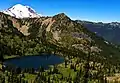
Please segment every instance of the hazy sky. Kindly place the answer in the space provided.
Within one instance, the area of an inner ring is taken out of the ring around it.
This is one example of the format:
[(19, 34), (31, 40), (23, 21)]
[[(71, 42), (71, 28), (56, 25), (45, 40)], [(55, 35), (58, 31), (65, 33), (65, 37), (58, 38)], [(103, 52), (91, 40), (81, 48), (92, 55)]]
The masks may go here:
[(0, 3), (0, 10), (3, 10), (12, 6), (16, 4), (21, 4), (30, 6), (34, 9), (39, 13), (43, 15), (54, 15), (58, 13), (64, 12), (65, 13), (73, 19), (87, 20), (90, 21), (98, 21), (107, 22), (116, 21), (120, 22), (120, 0), (1, 0)]

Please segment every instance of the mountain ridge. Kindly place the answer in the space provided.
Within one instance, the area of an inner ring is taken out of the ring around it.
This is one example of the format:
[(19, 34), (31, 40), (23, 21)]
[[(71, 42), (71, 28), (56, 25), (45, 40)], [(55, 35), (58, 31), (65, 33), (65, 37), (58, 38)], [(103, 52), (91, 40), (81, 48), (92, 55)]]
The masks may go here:
[(97, 35), (102, 37), (106, 40), (113, 43), (114, 44), (120, 44), (120, 38), (119, 40), (120, 32), (119, 34), (120, 30), (120, 23), (118, 22), (114, 22), (108, 23), (96, 22), (98, 23), (94, 22), (86, 21), (77, 20), (75, 21), (81, 24), (89, 30), (97, 34)]

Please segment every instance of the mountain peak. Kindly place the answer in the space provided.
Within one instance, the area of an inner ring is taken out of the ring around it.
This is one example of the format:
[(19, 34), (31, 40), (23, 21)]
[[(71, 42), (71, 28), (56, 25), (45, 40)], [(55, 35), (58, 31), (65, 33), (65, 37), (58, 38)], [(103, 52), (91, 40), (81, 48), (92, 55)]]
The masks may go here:
[(58, 14), (53, 17), (54, 19), (65, 20), (72, 20), (64, 13), (60, 13)]
[(11, 7), (6, 10), (2, 11), (4, 13), (12, 16), (18, 18), (33, 18), (40, 17), (40, 15), (36, 13), (37, 12), (33, 9), (31, 7), (19, 4), (17, 4)]
[(60, 13), (55, 16), (57, 16), (68, 17), (65, 13)]
[(25, 6), (21, 4), (17, 4), (12, 7), (20, 7)]

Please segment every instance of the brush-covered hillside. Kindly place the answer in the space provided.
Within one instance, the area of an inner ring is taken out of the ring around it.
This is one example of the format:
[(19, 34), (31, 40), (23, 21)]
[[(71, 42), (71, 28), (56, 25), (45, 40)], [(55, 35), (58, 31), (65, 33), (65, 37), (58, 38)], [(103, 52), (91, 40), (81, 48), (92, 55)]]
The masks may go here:
[[(34, 54), (38, 54), (45, 51), (46, 50), (51, 52), (55, 52), (56, 48), (57, 47), (65, 48), (69, 50), (72, 49), (80, 50), (82, 52), (86, 54), (87, 53), (90, 51), (91, 51), (96, 53), (100, 55), (98, 56), (104, 59), (112, 59), (116, 61), (112, 61), (113, 63), (119, 60), (119, 55), (120, 53), (118, 49), (112, 45), (109, 44), (104, 41), (104, 39), (97, 36), (93, 33), (89, 31), (80, 24), (72, 20), (67, 16), (63, 13), (56, 15), (52, 17), (46, 17), (34, 18), (30, 18), (18, 19), (7, 15), (2, 13), (0, 13), (0, 32), (1, 42), (0, 40), (1, 48), (1, 56), (8, 55), (19, 55), (21, 56)], [(49, 48), (45, 46), (48, 44), (50, 44), (53, 46)], [(54, 45), (56, 46), (55, 49), (53, 45)], [(64, 50), (63, 48), (62, 50)]]

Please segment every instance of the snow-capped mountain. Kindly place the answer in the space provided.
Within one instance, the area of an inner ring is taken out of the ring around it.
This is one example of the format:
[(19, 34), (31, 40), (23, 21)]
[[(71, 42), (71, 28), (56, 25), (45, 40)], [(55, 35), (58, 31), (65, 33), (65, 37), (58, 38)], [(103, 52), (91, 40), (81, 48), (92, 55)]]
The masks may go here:
[(28, 6), (20, 5), (22, 4), (18, 4), (14, 6), (2, 11), (4, 13), (12, 16), (18, 18), (31, 18), (40, 17), (42, 15), (37, 14), (35, 10)]

